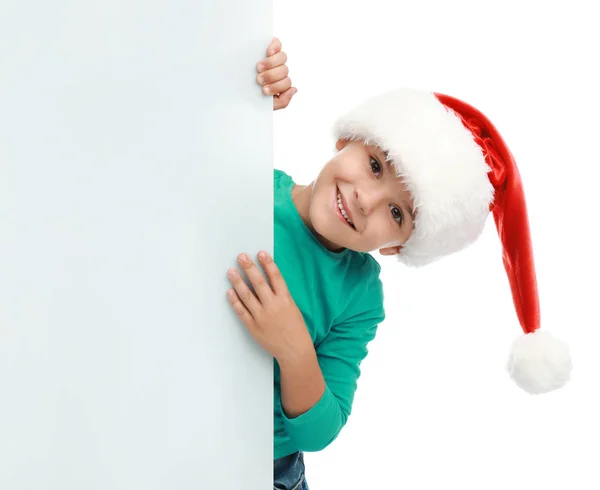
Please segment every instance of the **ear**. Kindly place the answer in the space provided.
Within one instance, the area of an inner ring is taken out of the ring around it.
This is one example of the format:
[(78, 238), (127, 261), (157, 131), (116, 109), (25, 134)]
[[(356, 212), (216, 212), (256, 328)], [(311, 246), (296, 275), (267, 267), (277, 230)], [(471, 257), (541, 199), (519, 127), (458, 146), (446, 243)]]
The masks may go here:
[(401, 246), (397, 246), (395, 247), (388, 247), (380, 249), (379, 251), (381, 255), (388, 256), (396, 255), (400, 254), (400, 252), (402, 248)]
[(345, 139), (338, 139), (336, 143), (336, 147), (337, 151), (341, 151), (348, 143), (349, 141)]

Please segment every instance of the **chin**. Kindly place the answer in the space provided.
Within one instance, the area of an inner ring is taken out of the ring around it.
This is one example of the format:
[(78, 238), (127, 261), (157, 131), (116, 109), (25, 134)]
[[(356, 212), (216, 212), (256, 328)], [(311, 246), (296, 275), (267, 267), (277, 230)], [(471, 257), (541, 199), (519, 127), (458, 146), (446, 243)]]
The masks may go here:
[(317, 217), (316, 219), (311, 219), (312, 225), (317, 237), (321, 243), (329, 249), (337, 249), (346, 248), (344, 244), (340, 244), (340, 240), (336, 239), (337, 237), (333, 236), (331, 232), (332, 224), (326, 220), (321, 220)]

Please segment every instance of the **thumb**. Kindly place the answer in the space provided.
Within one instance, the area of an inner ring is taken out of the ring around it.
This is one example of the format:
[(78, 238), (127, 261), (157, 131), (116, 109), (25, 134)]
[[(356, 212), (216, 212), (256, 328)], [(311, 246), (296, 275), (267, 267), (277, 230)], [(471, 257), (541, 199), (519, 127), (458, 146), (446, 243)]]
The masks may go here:
[(277, 96), (274, 96), (273, 100), (274, 110), (282, 109), (287, 107), (291, 101), (292, 97), (297, 93), (297, 89), (293, 87)]

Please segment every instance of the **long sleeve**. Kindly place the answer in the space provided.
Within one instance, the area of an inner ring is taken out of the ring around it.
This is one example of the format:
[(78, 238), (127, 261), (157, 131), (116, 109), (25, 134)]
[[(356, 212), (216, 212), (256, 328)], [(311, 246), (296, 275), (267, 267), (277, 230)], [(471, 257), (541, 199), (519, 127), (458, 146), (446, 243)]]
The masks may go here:
[(323, 449), (336, 439), (350, 415), (360, 373), (360, 365), (368, 353), (367, 345), (375, 336), (378, 325), (385, 319), (383, 304), (383, 291), (381, 281), (376, 277), (362, 291), (358, 291), (345, 312), (332, 327), (328, 334), (316, 347), (318, 361), (324, 377), (326, 386), (323, 396), (310, 410), (293, 419), (288, 418), (279, 403), (287, 433), (298, 448), (305, 451), (318, 451)]

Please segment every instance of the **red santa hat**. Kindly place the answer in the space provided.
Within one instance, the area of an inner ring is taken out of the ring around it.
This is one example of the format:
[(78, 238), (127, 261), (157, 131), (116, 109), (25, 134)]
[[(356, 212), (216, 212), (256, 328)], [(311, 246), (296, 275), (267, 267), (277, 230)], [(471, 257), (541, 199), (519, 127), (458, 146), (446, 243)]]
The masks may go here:
[(567, 345), (540, 329), (540, 311), (526, 203), (520, 175), (515, 161), (505, 142), (491, 122), (478, 110), (462, 101), (446, 95), (409, 89), (398, 89), (369, 99), (336, 120), (334, 131), (336, 139), (356, 140), (378, 146), (385, 151), (413, 197), (416, 211), (415, 230), (398, 255), (399, 260), (409, 266), (421, 266), (463, 249), (480, 237), (490, 211), (493, 216), (503, 250), (503, 261), (512, 293), (515, 310), (524, 334), (518, 337), (513, 344), (507, 368), (517, 385), (533, 395), (561, 388), (570, 378), (572, 363)]

